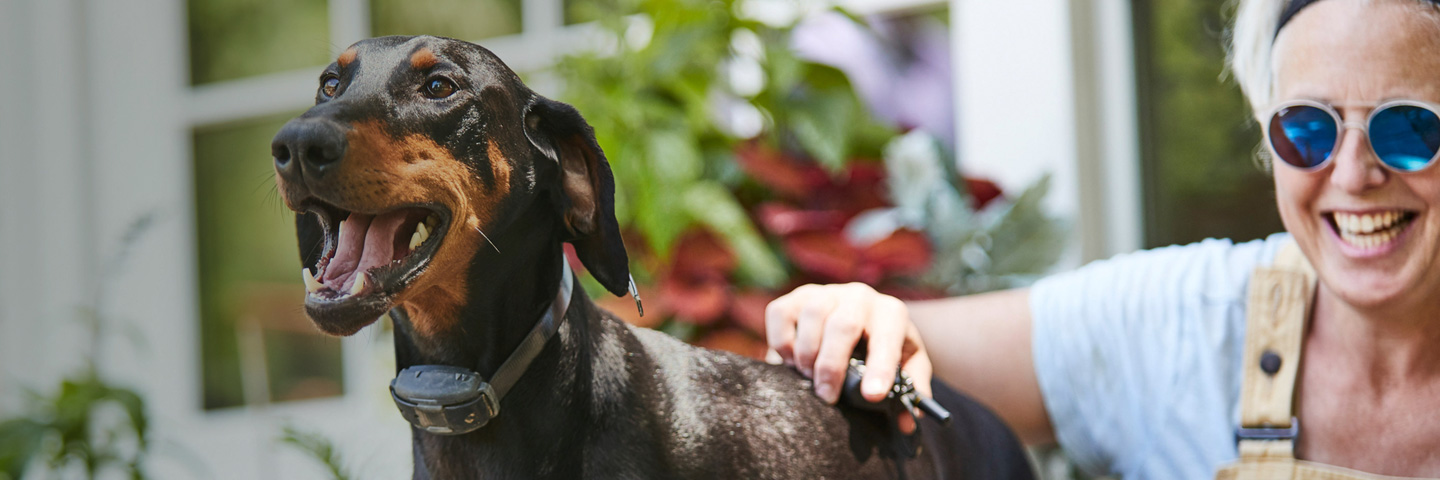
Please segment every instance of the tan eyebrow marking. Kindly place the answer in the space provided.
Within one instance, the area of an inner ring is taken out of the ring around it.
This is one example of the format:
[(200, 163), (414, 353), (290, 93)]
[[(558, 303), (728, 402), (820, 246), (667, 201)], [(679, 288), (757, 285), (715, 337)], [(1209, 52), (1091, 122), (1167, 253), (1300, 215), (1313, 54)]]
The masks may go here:
[(356, 48), (352, 46), (339, 55), (337, 61), (340, 67), (345, 67), (354, 61), (358, 54), (358, 52)]
[(430, 48), (421, 48), (412, 54), (410, 58), (410, 63), (413, 68), (419, 70), (428, 69), (438, 63), (438, 59)]

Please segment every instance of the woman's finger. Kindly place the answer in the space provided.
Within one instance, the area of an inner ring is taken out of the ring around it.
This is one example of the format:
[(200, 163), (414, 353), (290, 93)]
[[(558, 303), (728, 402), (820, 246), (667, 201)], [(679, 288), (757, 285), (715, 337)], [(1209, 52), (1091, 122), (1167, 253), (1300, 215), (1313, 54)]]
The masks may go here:
[(771, 350), (775, 353), (782, 363), (794, 364), (793, 346), (795, 341), (799, 302), (800, 289), (780, 297), (768, 304), (765, 311), (766, 341)]
[(867, 342), (866, 372), (861, 385), (862, 396), (868, 401), (877, 402), (882, 400), (893, 385), (897, 369), (901, 367), (902, 353), (906, 341), (905, 334), (906, 328), (909, 324), (904, 303), (898, 300), (887, 296), (875, 300), (871, 306), (866, 330)]
[(813, 378), (814, 363), (821, 347), (824, 325), (827, 318), (834, 307), (825, 295), (807, 295), (803, 299), (798, 311), (796, 326), (796, 332), (793, 350), (795, 366), (801, 373), (807, 377)]
[(901, 354), (901, 367), (912, 380), (918, 392), (926, 398), (933, 398), (933, 393), (931, 387), (931, 381), (933, 377), (933, 366), (924, 345), (919, 336), (918, 330), (911, 324), (907, 324), (906, 339)]
[(851, 357), (864, 331), (870, 312), (870, 297), (841, 290), (831, 303), (833, 307), (825, 323), (820, 349), (815, 361), (814, 380), (816, 394), (829, 403), (837, 401), (845, 379), (845, 375)]

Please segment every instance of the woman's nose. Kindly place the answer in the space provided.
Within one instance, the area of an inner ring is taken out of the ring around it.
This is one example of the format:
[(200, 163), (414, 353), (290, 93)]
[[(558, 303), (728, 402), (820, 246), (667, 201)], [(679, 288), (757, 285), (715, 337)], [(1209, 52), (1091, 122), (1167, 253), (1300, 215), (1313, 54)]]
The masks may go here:
[(1339, 149), (1333, 154), (1337, 156), (1332, 161), (1333, 168), (1330, 173), (1330, 182), (1337, 187), (1349, 193), (1356, 194), (1381, 186), (1386, 180), (1390, 173), (1382, 167), (1371, 146), (1365, 129), (1347, 124)]

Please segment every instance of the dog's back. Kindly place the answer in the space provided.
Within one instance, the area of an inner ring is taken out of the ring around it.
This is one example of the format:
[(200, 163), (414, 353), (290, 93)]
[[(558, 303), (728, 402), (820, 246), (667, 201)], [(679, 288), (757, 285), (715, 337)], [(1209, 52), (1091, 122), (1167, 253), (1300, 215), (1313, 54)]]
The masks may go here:
[[(617, 352), (626, 346), (620, 338), (626, 331), (638, 341), (639, 351), (623, 351), (628, 359), (641, 354), (655, 363), (654, 372), (632, 372), (628, 388), (653, 392), (660, 402), (639, 408), (655, 416), (667, 451), (680, 478), (942, 478), (985, 479), (1032, 478), (1027, 460), (1014, 435), (988, 410), (939, 383), (934, 384), (936, 399), (955, 415), (947, 428), (927, 421), (920, 427), (920, 454), (912, 459), (897, 455), (890, 446), (892, 432), (878, 414), (825, 404), (812, 393), (812, 384), (789, 367), (765, 364), (733, 354), (694, 347), (654, 330), (621, 325), (614, 319), (609, 335)], [(609, 355), (599, 361), (612, 361), (616, 356)]]

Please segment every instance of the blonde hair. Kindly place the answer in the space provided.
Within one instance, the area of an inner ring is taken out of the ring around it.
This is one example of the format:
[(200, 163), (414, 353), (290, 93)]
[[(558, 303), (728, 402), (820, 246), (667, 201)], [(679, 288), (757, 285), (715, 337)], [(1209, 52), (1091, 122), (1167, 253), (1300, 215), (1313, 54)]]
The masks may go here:
[[(1229, 70), (1245, 95), (1256, 118), (1272, 105), (1275, 90), (1273, 49), (1277, 25), (1288, 0), (1238, 0), (1234, 25), (1230, 32), (1227, 59)], [(1440, 6), (1433, 1), (1413, 0), (1413, 4), (1420, 10), (1433, 14), (1440, 12)], [(1373, 0), (1362, 0), (1368, 3)]]
[[(1237, 0), (1234, 25), (1230, 32), (1227, 48), (1227, 61), (1229, 72), (1238, 84), (1251, 107), (1252, 117), (1263, 125), (1264, 119), (1260, 118), (1274, 103), (1275, 88), (1273, 46), (1278, 33), (1276, 29), (1282, 13), (1290, 0)], [(1272, 165), (1269, 153), (1262, 143), (1256, 150), (1254, 159), (1256, 166), (1269, 173)], [(1413, 5), (1431, 14), (1440, 14), (1440, 5), (1433, 1), (1414, 0)], [(1361, 0), (1367, 3), (1373, 0)]]
[(1242, 91), (1256, 116), (1271, 104), (1273, 92), (1272, 49), (1276, 33), (1276, 25), (1288, 0), (1238, 0), (1234, 25), (1231, 31), (1227, 54), (1228, 68)]

